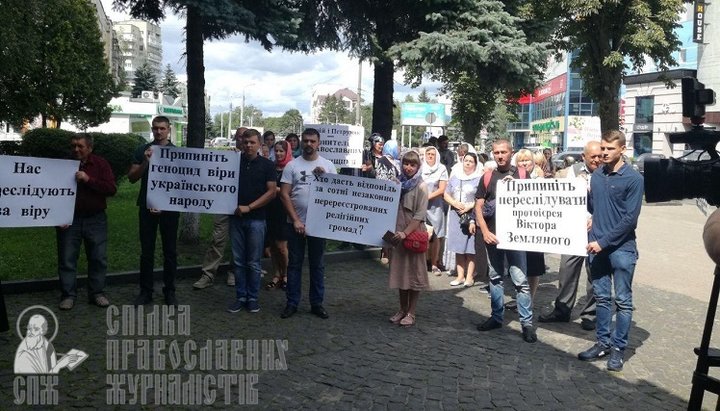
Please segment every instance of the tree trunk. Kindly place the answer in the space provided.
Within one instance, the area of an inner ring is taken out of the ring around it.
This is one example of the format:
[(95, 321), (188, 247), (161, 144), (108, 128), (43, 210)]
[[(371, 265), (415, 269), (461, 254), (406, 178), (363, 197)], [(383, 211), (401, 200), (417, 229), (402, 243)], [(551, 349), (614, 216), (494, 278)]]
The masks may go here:
[[(204, 72), (204, 60), (202, 27), (203, 23), (202, 16), (196, 8), (188, 6), (186, 17), (186, 41), (188, 97), (187, 147), (203, 148), (205, 143), (204, 127), (205, 123)], [(195, 213), (182, 213), (179, 228), (179, 239), (184, 244), (199, 244), (199, 215)]]
[(375, 62), (374, 67), (373, 106), (372, 128), (371, 132), (379, 132), (386, 140), (390, 139), (393, 125), (393, 98), (394, 88), (393, 84), (394, 68), (394, 63), (390, 60), (382, 59)]
[(599, 107), (598, 112), (601, 124), (601, 131), (604, 132), (610, 130), (619, 130), (619, 91), (614, 93), (609, 91), (602, 96), (602, 97), (599, 101)]

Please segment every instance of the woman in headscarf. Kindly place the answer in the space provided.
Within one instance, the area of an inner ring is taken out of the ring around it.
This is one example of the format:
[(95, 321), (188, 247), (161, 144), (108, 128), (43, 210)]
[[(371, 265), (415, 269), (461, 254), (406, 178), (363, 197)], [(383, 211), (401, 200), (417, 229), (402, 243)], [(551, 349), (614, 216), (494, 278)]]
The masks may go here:
[(430, 266), (429, 271), (438, 276), (442, 274), (439, 268), (439, 254), (440, 250), (444, 244), (444, 240), (446, 233), (446, 221), (443, 200), (443, 195), (445, 191), (448, 179), (447, 170), (445, 166), (440, 163), (438, 149), (432, 146), (425, 148), (424, 162), (422, 163), (421, 172), (422, 178), (427, 186), (428, 194), (427, 220), (432, 227), (438, 240), (431, 242), (428, 252), (427, 257)]
[(414, 326), (416, 317), (416, 307), (420, 292), (428, 287), (428, 277), (423, 253), (415, 253), (404, 248), (402, 241), (411, 233), (417, 231), (425, 231), (424, 226), (428, 201), (427, 187), (422, 180), (420, 170), (420, 161), (417, 153), (410, 151), (403, 156), (402, 163), (402, 173), (399, 178), (401, 185), (401, 194), (396, 223), (396, 231), (392, 240), (395, 245), (391, 253), (390, 264), (389, 287), (399, 289), (399, 311), (390, 318), (390, 322), (406, 327)]
[[(451, 286), (462, 286), (469, 287), (474, 285), (475, 265), (475, 247), (474, 230), (470, 226), (475, 226), (475, 193), (482, 176), (477, 167), (477, 156), (473, 153), (467, 153), (463, 159), (463, 168), (461, 172), (454, 173), (450, 178), (444, 194), (444, 199), (451, 208), (448, 214), (447, 251), (455, 253), (457, 278), (450, 283)], [(470, 217), (466, 229), (461, 229), (460, 220), (462, 216)]]
[(377, 179), (396, 181), (400, 173), (398, 160), (399, 156), (399, 152), (396, 140), (387, 140), (382, 147), (382, 152), (383, 156), (379, 157), (376, 161), (375, 170)]
[(267, 227), (266, 242), (269, 246), (272, 265), (275, 271), (273, 278), (265, 287), (269, 290), (275, 288), (285, 289), (287, 278), (288, 256), (288, 233), (287, 214), (279, 196), (280, 186), (280, 178), (285, 167), (293, 158), (290, 143), (287, 141), (279, 141), (274, 145), (275, 153), (275, 162), (277, 175), (278, 195), (268, 204), (267, 217)]

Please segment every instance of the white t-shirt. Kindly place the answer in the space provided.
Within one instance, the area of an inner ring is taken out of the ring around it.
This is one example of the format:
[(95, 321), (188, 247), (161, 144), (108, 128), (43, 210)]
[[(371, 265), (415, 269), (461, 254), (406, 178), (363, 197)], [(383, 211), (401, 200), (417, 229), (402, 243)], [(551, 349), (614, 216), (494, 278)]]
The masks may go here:
[[(312, 161), (306, 160), (301, 156), (289, 162), (284, 169), (280, 182), (291, 185), (290, 197), (295, 210), (301, 221), (305, 223), (307, 212), (307, 208), (309, 201), (310, 188), (311, 184), (314, 179), (313, 170), (318, 167), (322, 167), (326, 173), (336, 174), (336, 169), (332, 162), (320, 156), (316, 159)], [(288, 219), (289, 223), (293, 221)]]

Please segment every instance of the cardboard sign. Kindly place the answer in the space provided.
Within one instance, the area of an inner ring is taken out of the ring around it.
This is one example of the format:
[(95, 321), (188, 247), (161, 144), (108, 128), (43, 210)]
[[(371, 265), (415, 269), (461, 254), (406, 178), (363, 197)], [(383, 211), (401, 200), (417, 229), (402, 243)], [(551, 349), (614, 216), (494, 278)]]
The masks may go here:
[(360, 126), (329, 124), (307, 124), (305, 128), (315, 128), (320, 134), (320, 146), (318, 151), (321, 156), (329, 160), (337, 167), (361, 168), (362, 164), (362, 155), (364, 147), (364, 128)]

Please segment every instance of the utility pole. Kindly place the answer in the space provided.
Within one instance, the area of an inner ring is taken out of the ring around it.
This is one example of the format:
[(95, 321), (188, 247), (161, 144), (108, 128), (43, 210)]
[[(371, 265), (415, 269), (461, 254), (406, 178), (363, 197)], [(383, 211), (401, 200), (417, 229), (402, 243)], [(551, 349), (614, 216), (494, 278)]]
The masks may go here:
[(232, 101), (230, 101), (229, 109), (230, 107), (228, 126), (228, 134), (231, 134), (232, 132), (232, 120), (233, 108)]
[(224, 130), (224, 116), (222, 112), (220, 114), (221, 123), (220, 132), (219, 136), (221, 137), (225, 137)]
[(358, 78), (357, 95), (356, 112), (355, 121), (356, 125), (361, 125), (361, 96), (362, 74), (362, 61), (360, 58), (358, 69)]

